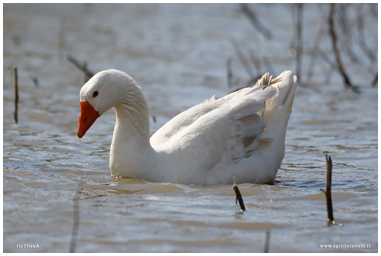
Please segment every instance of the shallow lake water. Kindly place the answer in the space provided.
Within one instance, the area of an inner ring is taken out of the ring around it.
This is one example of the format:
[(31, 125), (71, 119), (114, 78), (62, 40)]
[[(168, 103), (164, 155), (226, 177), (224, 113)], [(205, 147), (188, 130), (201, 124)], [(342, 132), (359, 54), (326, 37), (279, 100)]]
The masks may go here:
[[(236, 4), (120, 4), (4, 4), (3, 117), (3, 252), (69, 252), (73, 223), (73, 200), (78, 182), (84, 181), (79, 200), (80, 222), (76, 243), (76, 252), (264, 252), (266, 232), (270, 231), (269, 252), (378, 252), (378, 88), (369, 86), (372, 76), (367, 70), (344, 59), (354, 83), (361, 87), (360, 95), (344, 88), (340, 77), (334, 72), (329, 83), (324, 83), (330, 68), (321, 59), (317, 61), (313, 79), (306, 78), (312, 47), (320, 23), (328, 9), (326, 5), (304, 5), (304, 46), (302, 84), (297, 90), (286, 138), (286, 154), (274, 185), (238, 184), (247, 210), (241, 213), (235, 203), (235, 195), (231, 185), (203, 186), (153, 182), (128, 178), (116, 179), (109, 172), (109, 151), (115, 119), (114, 110), (110, 110), (96, 122), (80, 142), (76, 135), (79, 112), (79, 92), (85, 76), (65, 58), (69, 54), (81, 61), (87, 61), (89, 69), (95, 72), (110, 68), (120, 69), (132, 75), (141, 86), (149, 104), (151, 119), (151, 132), (155, 131), (178, 113), (215, 95), (219, 98), (232, 90), (227, 84), (226, 60), (232, 58), (234, 76), (241, 86), (248, 77), (235, 52), (230, 40), (234, 37), (245, 52), (253, 50), (258, 58), (268, 57), (276, 75), (287, 69), (295, 70), (295, 60), (290, 53), (290, 45), (294, 37), (295, 11), (291, 5), (272, 4), (254, 5), (261, 21), (273, 34), (269, 41), (258, 33)], [(344, 225), (327, 226), (326, 200), (320, 189), (325, 189), (326, 164), (325, 153), (333, 159), (333, 177), (332, 192), (335, 221)], [(8, 67), (18, 67), (19, 101), (18, 125), (13, 122), (14, 92)], [(377, 41), (377, 24), (368, 7), (364, 8), (369, 14), (365, 20), (365, 31), (370, 47)], [(332, 46), (327, 36), (319, 46), (328, 53)], [(369, 67), (369, 60), (358, 51), (358, 60)], [(261, 72), (267, 71), (262, 63)], [(378, 71), (377, 60), (373, 68)]]

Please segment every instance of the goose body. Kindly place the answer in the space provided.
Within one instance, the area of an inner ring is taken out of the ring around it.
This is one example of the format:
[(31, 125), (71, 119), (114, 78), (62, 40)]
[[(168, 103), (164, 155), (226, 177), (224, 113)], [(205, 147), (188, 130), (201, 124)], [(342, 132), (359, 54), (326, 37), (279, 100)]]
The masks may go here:
[(116, 122), (110, 152), (110, 171), (113, 176), (130, 177), (153, 181), (203, 185), (224, 184), (241, 183), (272, 183), (283, 159), (285, 150), (285, 138), (288, 121), (291, 113), (296, 83), (296, 78), (291, 71), (285, 71), (274, 80), (267, 73), (252, 87), (242, 89), (219, 99), (212, 98), (177, 115), (150, 137), (149, 113), (147, 103), (139, 85), (126, 73), (116, 70), (105, 70), (96, 74), (83, 86), (80, 92), (81, 112), (77, 134), (81, 139), (99, 116), (114, 106), (116, 113)]

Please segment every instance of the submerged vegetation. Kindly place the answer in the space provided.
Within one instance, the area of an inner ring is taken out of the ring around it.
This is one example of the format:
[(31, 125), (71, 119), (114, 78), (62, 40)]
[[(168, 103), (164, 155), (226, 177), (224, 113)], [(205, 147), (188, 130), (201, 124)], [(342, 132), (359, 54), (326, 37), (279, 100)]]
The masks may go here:
[[(296, 68), (296, 74), (301, 85), (305, 86), (314, 81), (314, 69), (318, 63), (327, 70), (325, 79), (320, 83), (329, 84), (333, 71), (342, 77), (344, 87), (352, 89), (354, 92), (359, 93), (362, 87), (376, 86), (378, 80), (377, 56), (378, 54), (377, 33), (365, 35), (364, 28), (364, 20), (371, 23), (376, 27), (378, 17), (377, 8), (377, 4), (322, 4), (318, 5), (321, 15), (321, 21), (313, 45), (309, 45), (305, 43), (303, 31), (309, 31), (313, 29), (310, 24), (305, 24), (303, 17), (305, 9), (312, 4), (303, 4), (289, 4), (290, 15), (296, 16), (292, 40), (290, 44), (290, 49), (289, 54), (295, 58)], [(271, 64), (271, 60), (263, 53), (256, 52), (256, 56), (251, 48), (245, 57), (237, 42), (233, 38), (232, 42), (235, 50), (250, 79), (247, 83), (248, 86), (255, 84), (256, 80), (261, 76), (262, 71), (260, 63), (262, 62), (266, 67), (267, 71), (272, 71)], [(267, 40), (274, 40), (271, 35), (278, 31), (272, 32), (266, 26), (266, 21), (269, 17), (262, 17), (263, 21), (260, 20), (255, 10), (257, 5), (240, 4), (242, 12), (251, 22), (256, 32)], [(355, 69), (366, 70), (373, 77), (368, 81), (364, 80), (358, 85), (354, 85), (348, 71)], [(235, 81), (232, 70), (230, 57), (227, 62), (228, 70), (228, 82), (229, 86), (233, 86), (233, 81)], [(326, 44), (331, 43), (331, 50), (326, 52), (322, 50), (320, 45)], [(368, 58), (368, 63), (365, 62), (364, 58), (359, 58), (360, 54)], [(308, 61), (308, 70), (303, 67), (303, 63)], [(251, 67), (254, 66), (256, 71)]]

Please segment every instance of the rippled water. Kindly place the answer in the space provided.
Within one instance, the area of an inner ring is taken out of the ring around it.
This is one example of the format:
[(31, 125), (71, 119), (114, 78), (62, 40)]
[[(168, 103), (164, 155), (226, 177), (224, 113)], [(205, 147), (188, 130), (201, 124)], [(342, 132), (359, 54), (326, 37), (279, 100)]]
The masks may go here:
[[(317, 63), (313, 81), (298, 88), (286, 138), (286, 155), (274, 185), (239, 184), (247, 210), (243, 214), (235, 204), (234, 191), (230, 185), (210, 186), (193, 186), (128, 179), (115, 179), (110, 177), (108, 161), (115, 115), (113, 109), (101, 117), (82, 140), (84, 166), (83, 166), (80, 142), (76, 135), (79, 110), (79, 93), (84, 77), (66, 58), (67, 54), (88, 62), (89, 69), (95, 71), (110, 68), (116, 68), (131, 74), (142, 87), (149, 103), (150, 113), (158, 121), (150, 123), (153, 132), (176, 114), (214, 95), (220, 97), (229, 92), (226, 79), (226, 59), (232, 56), (234, 74), (243, 81), (247, 78), (230, 42), (231, 37), (236, 38), (243, 50), (254, 49), (258, 56), (268, 56), (277, 75), (285, 69), (295, 69), (295, 63), (288, 51), (293, 36), (291, 9), (290, 5), (257, 5), (261, 20), (273, 34), (270, 42), (262, 39), (239, 9), (239, 5), (149, 5), (145, 4), (123, 5), (48, 5), (4, 4), (3, 133), (3, 240), (4, 252), (68, 252), (72, 233), (74, 192), (80, 179), (86, 181), (79, 199), (80, 221), (76, 252), (263, 252), (267, 230), (270, 230), (270, 252), (378, 252), (378, 142), (377, 99), (378, 89), (368, 87), (372, 77), (367, 71), (347, 62), (354, 82), (362, 87), (362, 94), (356, 94), (343, 88), (340, 77), (334, 74), (329, 84), (324, 83), (328, 68), (323, 61)], [(333, 157), (333, 205), (335, 220), (345, 226), (328, 226), (324, 194), (319, 190), (325, 188), (325, 157), (327, 153)], [(313, 29), (305, 29), (304, 41), (306, 49), (312, 45), (320, 19), (328, 9), (320, 5), (305, 5), (305, 24)], [(18, 66), (19, 78), (19, 124), (13, 122), (14, 93), (7, 67)], [(377, 26), (370, 15), (365, 21), (370, 44), (377, 39)], [(321, 248), (321, 245), (363, 245), (370, 248), (345, 249)], [(19, 249), (22, 244), (39, 245), (37, 249)], [(309, 62), (309, 52), (303, 58), (304, 72)], [(320, 46), (328, 51), (331, 45), (327, 40)], [(38, 86), (34, 85), (32, 78), (38, 78)], [(360, 55), (360, 60), (367, 65), (365, 57)]]

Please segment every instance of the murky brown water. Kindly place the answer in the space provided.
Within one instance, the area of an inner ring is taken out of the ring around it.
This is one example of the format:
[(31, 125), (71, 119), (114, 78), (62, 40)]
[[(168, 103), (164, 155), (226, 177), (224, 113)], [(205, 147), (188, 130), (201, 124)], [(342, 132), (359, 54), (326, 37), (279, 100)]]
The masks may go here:
[[(353, 81), (363, 87), (362, 93), (358, 95), (343, 89), (340, 77), (334, 74), (329, 85), (324, 84), (326, 73), (329, 69), (322, 61), (317, 63), (313, 81), (307, 88), (298, 87), (286, 140), (286, 156), (278, 173), (276, 185), (239, 184), (247, 210), (242, 215), (236, 205), (232, 186), (190, 186), (178, 184), (148, 182), (134, 179), (115, 179), (110, 177), (108, 165), (109, 151), (115, 119), (114, 111), (110, 111), (100, 118), (82, 140), (86, 173), (84, 178), (80, 142), (76, 135), (79, 112), (79, 92), (84, 80), (83, 74), (65, 59), (67, 54), (88, 62), (89, 69), (95, 71), (111, 68), (120, 69), (132, 75), (142, 87), (157, 122), (150, 125), (153, 132), (173, 116), (215, 94), (218, 98), (230, 91), (226, 79), (226, 59), (233, 56), (233, 72), (243, 79), (248, 79), (230, 43), (230, 37), (235, 37), (244, 50), (254, 49), (258, 56), (268, 55), (277, 74), (286, 69), (295, 69), (295, 62), (287, 51), (293, 36), (291, 10), (289, 5), (258, 5), (261, 20), (274, 35), (270, 42), (260, 38), (248, 20), (240, 13), (238, 5), (95, 5), (4, 4), (3, 132), (3, 238), (4, 252), (69, 252), (73, 220), (73, 192), (82, 177), (85, 183), (80, 199), (80, 221), (76, 252), (263, 252), (267, 230), (271, 231), (270, 252), (378, 252), (378, 142), (377, 99), (378, 89), (368, 87), (372, 77), (367, 71), (348, 63)], [(333, 161), (333, 205), (335, 220), (345, 226), (327, 226), (325, 198), (320, 189), (325, 188), (325, 153), (331, 154)], [(305, 49), (312, 46), (317, 27), (326, 7), (306, 5), (305, 25), (314, 28), (305, 31)], [(13, 122), (14, 93), (7, 67), (18, 66), (19, 78), (19, 124)], [(370, 46), (377, 38), (377, 27), (370, 14), (365, 21)], [(371, 247), (350, 249), (321, 248), (322, 245), (342, 246), (349, 245)], [(37, 249), (20, 249), (22, 244), (39, 245)], [(324, 41), (321, 47), (329, 52), (330, 42)], [(303, 60), (305, 70), (309, 61), (308, 52)], [(38, 78), (38, 86), (34, 85), (32, 78)], [(358, 58), (368, 65), (364, 56)]]

